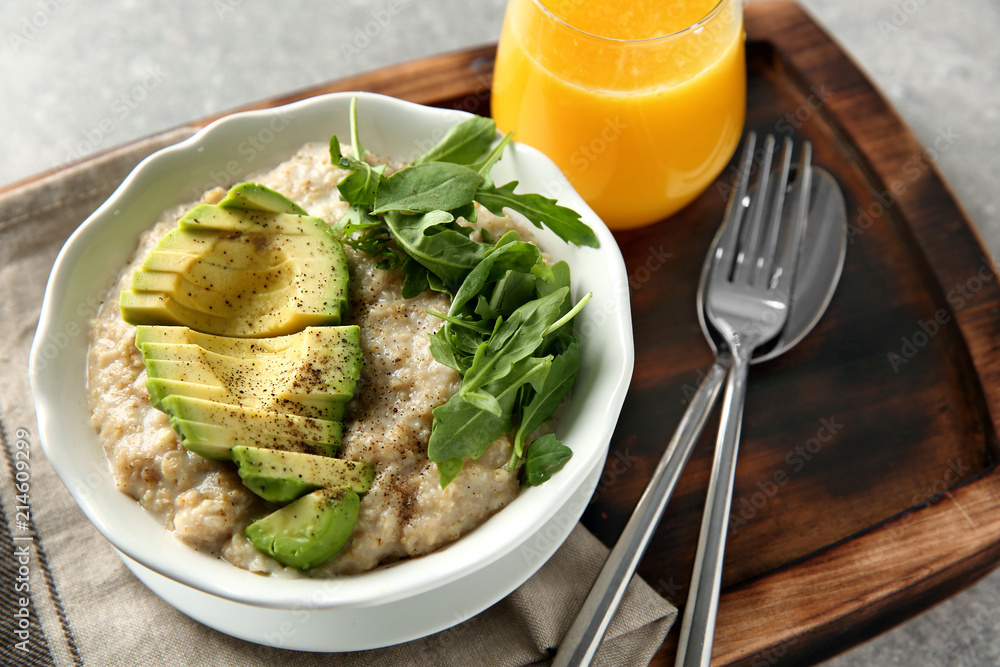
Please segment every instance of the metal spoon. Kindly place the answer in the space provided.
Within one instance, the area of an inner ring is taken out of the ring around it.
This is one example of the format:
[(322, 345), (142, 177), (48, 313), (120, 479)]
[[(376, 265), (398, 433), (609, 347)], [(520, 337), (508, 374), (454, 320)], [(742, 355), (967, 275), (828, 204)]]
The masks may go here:
[[(622, 534), (610, 553), (589, 594), (564, 638), (552, 663), (552, 667), (574, 667), (590, 664), (631, 578), (653, 534), (713, 406), (732, 363), (723, 342), (713, 338), (712, 328), (705, 323), (703, 299), (707, 270), (707, 262), (700, 280), (697, 300), (699, 320), (706, 337), (716, 354), (716, 360), (698, 388)], [(807, 229), (805, 233), (798, 278), (793, 288), (788, 322), (773, 344), (759, 349), (754, 354), (753, 363), (771, 359), (790, 349), (813, 328), (827, 308), (839, 281), (846, 253), (847, 214), (841, 188), (827, 171), (813, 166)], [(717, 236), (712, 245), (713, 250), (719, 241)]]

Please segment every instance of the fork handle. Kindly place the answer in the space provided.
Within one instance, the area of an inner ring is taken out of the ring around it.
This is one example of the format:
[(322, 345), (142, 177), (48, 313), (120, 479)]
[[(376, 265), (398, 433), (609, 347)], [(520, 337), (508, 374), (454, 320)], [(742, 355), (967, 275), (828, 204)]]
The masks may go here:
[(725, 544), (731, 504), (749, 366), (749, 359), (737, 356), (727, 382), (714, 461), (702, 523), (691, 583), (681, 629), (676, 663), (676, 667), (710, 667), (715, 626), (718, 609)]
[(732, 360), (727, 354), (717, 359), (689, 403), (686, 411), (623, 532), (606, 561), (573, 623), (562, 640), (551, 667), (583, 666), (589, 665), (595, 654), (641, 557), (644, 553), (715, 402)]

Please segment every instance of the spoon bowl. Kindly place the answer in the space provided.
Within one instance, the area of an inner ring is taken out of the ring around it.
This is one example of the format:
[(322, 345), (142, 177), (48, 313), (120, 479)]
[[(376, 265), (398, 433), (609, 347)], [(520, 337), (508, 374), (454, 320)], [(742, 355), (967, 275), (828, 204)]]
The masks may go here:
[[(813, 166), (807, 223), (802, 242), (801, 258), (796, 280), (792, 288), (792, 298), (786, 325), (775, 339), (759, 347), (753, 354), (752, 363), (756, 364), (779, 356), (799, 342), (813, 329), (827, 309), (839, 282), (846, 256), (847, 236), (846, 207), (841, 190), (833, 176), (824, 169)], [(707, 324), (705, 314), (704, 297), (709, 265), (706, 261), (701, 274), (697, 296), (697, 314), (702, 331), (717, 356), (726, 344), (715, 329)], [(721, 229), (714, 239), (709, 254), (713, 253), (720, 240)], [(794, 185), (797, 175), (793, 166), (789, 179), (789, 187)]]

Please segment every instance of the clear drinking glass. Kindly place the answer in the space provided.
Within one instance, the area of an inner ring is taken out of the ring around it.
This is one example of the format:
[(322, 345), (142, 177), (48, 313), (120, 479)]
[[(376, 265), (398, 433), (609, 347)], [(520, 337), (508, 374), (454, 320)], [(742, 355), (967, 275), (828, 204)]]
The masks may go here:
[(746, 74), (742, 7), (739, 0), (509, 0), (496, 60), (491, 109), (500, 131), (515, 131), (515, 140), (534, 146), (554, 160), (581, 195), (612, 229), (634, 227), (662, 220), (688, 204), (713, 182), (730, 158), (742, 135), (746, 101)]

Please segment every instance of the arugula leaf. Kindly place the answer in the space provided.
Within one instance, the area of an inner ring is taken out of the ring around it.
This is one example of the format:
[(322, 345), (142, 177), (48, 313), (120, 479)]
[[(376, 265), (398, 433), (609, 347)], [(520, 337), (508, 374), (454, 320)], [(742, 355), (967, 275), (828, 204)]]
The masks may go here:
[[(469, 329), (460, 327), (456, 328), (445, 326), (439, 329), (433, 336), (440, 339), (440, 344), (450, 346), (450, 351), (446, 354), (441, 354), (444, 359), (454, 358), (455, 364), (446, 364), (458, 371), (463, 377), (465, 372), (471, 365), (475, 352), (482, 343), (483, 336)], [(432, 339), (432, 352), (434, 348), (434, 343)]]
[[(501, 323), (486, 344), (480, 346), (474, 357), (472, 365), (465, 375), (459, 394), (471, 402), (480, 399), (479, 390), (504, 378), (516, 362), (528, 357), (542, 345), (545, 330), (559, 317), (559, 307), (565, 295), (561, 290), (546, 297), (528, 302), (516, 310), (507, 321)], [(486, 400), (482, 407), (492, 412), (499, 407)]]
[(451, 293), (449, 286), (445, 284), (443, 280), (434, 273), (426, 270), (426, 278), (430, 289), (434, 291), (445, 293)]
[(549, 326), (543, 333), (543, 337), (548, 337), (564, 326), (581, 311), (584, 306), (590, 301), (593, 296), (593, 292), (588, 292), (580, 301), (567, 312)]
[(496, 134), (495, 123), (492, 119), (478, 116), (474, 116), (452, 127), (451, 127), (439, 143), (412, 162), (412, 166), (416, 166), (431, 162), (445, 162), (461, 164), (470, 164), (488, 150), (493, 141)]
[(495, 164), (502, 156), (503, 152), (512, 139), (513, 133), (511, 132), (506, 135), (488, 154), (471, 166), (484, 178), (484, 187), (492, 188), (494, 185), (490, 175), (492, 168)]
[(461, 471), (464, 466), (464, 457), (455, 457), (435, 462), (439, 472), (439, 482), (442, 488), (446, 487)]
[(332, 134), (329, 143), (329, 149), (331, 157), (331, 163), (339, 166), (343, 156), (338, 137)]
[(484, 320), (493, 320), (497, 318), (498, 314), (495, 309), (491, 307), (490, 303), (482, 294), (476, 295), (476, 305), (474, 309), (474, 314)]
[(356, 162), (344, 157), (344, 161), (349, 163), (340, 165), (350, 168), (354, 171), (341, 181), (337, 186), (344, 200), (349, 203), (369, 207), (374, 203), (377, 191), (383, 176), (385, 165), (380, 165), (374, 168), (362, 161)]
[(529, 336), (536, 339), (540, 337), (553, 320), (559, 317), (559, 306), (561, 301), (568, 293), (568, 287), (566, 292), (559, 290), (548, 295), (528, 302), (519, 307), (503, 325), (494, 333), (489, 342), (488, 352), (494, 354), (503, 350), (509, 350), (512, 344), (526, 347), (531, 344), (528, 340), (516, 341), (520, 337)]
[(479, 321), (458, 317), (454, 317), (428, 309), (426, 312), (433, 316), (441, 319), (452, 325), (471, 330), (479, 333), (485, 336), (489, 336), (493, 332), (493, 328)]
[(504, 277), (508, 271), (528, 272), (541, 258), (541, 253), (536, 245), (517, 240), (501, 244), (510, 235), (505, 235), (492, 251), (488, 251), (484, 258), (471, 270), (453, 297), (449, 313), (454, 315), (460, 312), (468, 302), (480, 294), (488, 283), (497, 281)]
[(443, 327), (436, 332), (429, 335), (430, 349), (433, 358), (440, 363), (455, 370), (461, 375), (463, 375), (469, 364), (465, 362), (466, 356), (458, 354), (456, 348), (448, 341), (446, 331)]
[(593, 230), (582, 222), (578, 213), (538, 194), (518, 194), (513, 191), (519, 182), (513, 181), (501, 187), (481, 188), (475, 193), (475, 200), (496, 215), (504, 215), (503, 208), (509, 208), (523, 215), (537, 227), (546, 226), (565, 241), (573, 244), (598, 248), (600, 244)]
[[(481, 260), (485, 253), (485, 246), (469, 239), (467, 233), (449, 225), (454, 219), (452, 215), (444, 211), (433, 211), (420, 215), (409, 215), (390, 210), (383, 218), (400, 248), (414, 260), (440, 279), (446, 285), (460, 285), (467, 275)], [(428, 275), (429, 286), (434, 288)]]
[(450, 211), (449, 211), (455, 219), (462, 218), (471, 223), (477, 222), (478, 213), (474, 202), (472, 200), (466, 204)]
[(446, 332), (446, 336), (457, 352), (463, 356), (468, 358), (467, 368), (472, 365), (472, 360), (477, 350), (484, 340), (483, 336), (477, 334), (470, 329), (453, 327), (448, 323), (444, 328)]
[[(367, 254), (375, 258), (376, 267), (383, 270), (391, 270), (400, 264), (399, 254), (388, 245), (392, 239), (389, 231), (385, 225), (379, 223), (371, 225), (364, 224), (345, 227), (342, 243)], [(355, 239), (349, 236), (357, 231), (362, 231), (361, 235)]]
[(529, 485), (539, 485), (550, 479), (551, 475), (561, 469), (572, 456), (572, 451), (558, 440), (554, 434), (548, 434), (533, 441), (528, 449), (524, 469), (524, 482)]
[(539, 276), (539, 280), (536, 284), (536, 288), (539, 296), (545, 296), (563, 287), (569, 288), (571, 286), (570, 273), (570, 266), (564, 261), (560, 261), (548, 267), (551, 270), (549, 275), (545, 277)]
[(527, 435), (548, 421), (573, 386), (577, 374), (579, 358), (579, 347), (576, 338), (567, 337), (564, 351), (554, 357), (551, 368), (542, 385), (521, 412), (521, 421), (516, 432), (510, 468), (517, 464), (517, 459), (523, 456), (525, 439)]
[(484, 390), (466, 392), (461, 394), (464, 400), (476, 408), (492, 415), (499, 417), (503, 415), (504, 411), (496, 397)]
[(345, 214), (332, 228), (345, 236), (353, 234), (358, 231), (364, 230), (383, 224), (379, 218), (372, 216), (368, 213), (368, 207), (352, 204), (348, 208)]
[(332, 162), (337, 165), (352, 172), (340, 182), (337, 186), (343, 200), (349, 203), (369, 207), (373, 205), (376, 193), (384, 173), (385, 165), (380, 165), (374, 168), (366, 162), (358, 158), (341, 154), (342, 150), (337, 137), (333, 135), (330, 140), (330, 153)]
[[(548, 273), (544, 275), (536, 275), (536, 292), (538, 296), (544, 296), (564, 287), (569, 288), (571, 284), (569, 265), (563, 260), (548, 267)], [(562, 314), (568, 313), (573, 305), (568, 292), (561, 310)], [(568, 325), (565, 329), (555, 331), (551, 336), (551, 340), (556, 340), (570, 328)]]
[(398, 171), (381, 182), (374, 198), (373, 214), (397, 211), (412, 213), (428, 213), (434, 211), (448, 211), (462, 207), (471, 202), (483, 179), (477, 172), (466, 166), (443, 162), (431, 162)]
[(428, 271), (425, 267), (410, 256), (404, 253), (404, 259), (402, 260), (401, 267), (406, 276), (402, 287), (402, 295), (404, 299), (411, 299), (430, 289)]
[(356, 160), (362, 161), (364, 156), (367, 152), (360, 142), (359, 127), (357, 120), (357, 97), (351, 99), (349, 110), (349, 118), (351, 137), (353, 155)]
[(502, 414), (498, 416), (479, 409), (469, 403), (459, 394), (455, 394), (443, 405), (433, 409), (434, 420), (428, 447), (428, 458), (438, 464), (441, 487), (445, 488), (461, 470), (464, 457), (478, 458), (500, 435), (513, 427), (511, 413), (519, 388), (527, 383), (541, 381), (548, 372), (552, 362), (552, 357), (536, 358), (531, 357), (521, 361), (501, 380), (487, 388), (501, 405)]
[(535, 297), (537, 278), (531, 273), (510, 271), (502, 279), (497, 282), (489, 301), (489, 308), (495, 314), (508, 319), (515, 309)]

